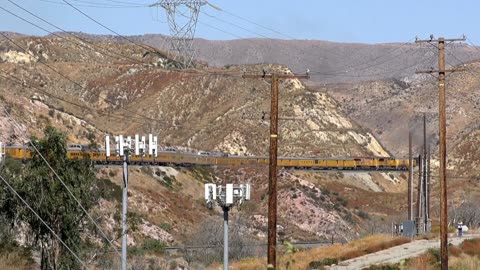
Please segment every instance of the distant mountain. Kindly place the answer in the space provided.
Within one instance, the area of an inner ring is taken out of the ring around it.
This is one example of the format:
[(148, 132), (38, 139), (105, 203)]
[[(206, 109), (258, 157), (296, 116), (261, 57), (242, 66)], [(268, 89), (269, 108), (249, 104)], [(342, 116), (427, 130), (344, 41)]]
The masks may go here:
[[(437, 50), (434, 45), (422, 44), (415, 44), (414, 42), (377, 44), (343, 43), (315, 40), (253, 39), (244, 39), (220, 41), (200, 39), (195, 39), (196, 59), (215, 67), (246, 64), (277, 64), (288, 66), (294, 73), (304, 73), (308, 68), (312, 74), (310, 82), (317, 83), (327, 83), (356, 82), (389, 79), (397, 79), (412, 75), (417, 70), (435, 68), (437, 64)], [(95, 35), (84, 33), (75, 33), (86, 38), (104, 42), (126, 43), (130, 42), (143, 43), (162, 50), (169, 50), (168, 36), (157, 34), (148, 34), (122, 37), (114, 35)], [(447, 65), (457, 65), (462, 62), (468, 62), (480, 59), (480, 48), (461, 44), (448, 44)], [(25, 35), (7, 32), (13, 36), (24, 36)]]
[[(344, 43), (339, 43), (315, 40), (288, 40), (266, 39), (245, 39), (225, 41), (215, 41), (200, 39), (195, 39), (195, 45), (198, 59), (205, 61), (214, 66), (222, 66), (238, 64), (256, 64), (269, 63), (285, 65), (295, 72), (304, 73), (308, 67), (312, 74), (312, 81), (319, 83), (355, 82), (391, 78), (399, 78), (412, 75), (415, 70), (436, 67), (436, 47), (427, 44), (403, 43), (376, 44)], [(457, 65), (461, 61), (465, 62), (480, 59), (480, 48), (459, 44), (450, 44), (448, 47), (447, 64)], [(164, 49), (169, 45), (164, 35), (143, 35), (141, 36), (131, 36), (133, 40)]]
[[(242, 155), (267, 155), (269, 146), (269, 125), (268, 114), (270, 107), (270, 87), (268, 82), (258, 79), (247, 80), (234, 76), (220, 76), (204, 74), (211, 71), (240, 73), (244, 68), (249, 72), (259, 72), (265, 66), (280, 73), (291, 72), (287, 67), (276, 65), (243, 65), (220, 69), (202, 68), (181, 72), (165, 68), (172, 61), (157, 54), (145, 54), (144, 48), (123, 42), (115, 42), (110, 39), (82, 45), (57, 37), (18, 37), (14, 42), (28, 50), (28, 54), (6, 40), (0, 41), (0, 100), (10, 113), (0, 113), (0, 127), (6, 132), (0, 133), (0, 141), (10, 143), (22, 143), (24, 134), (42, 136), (41, 131), (46, 125), (53, 125), (66, 132), (70, 143), (89, 144), (89, 138), (95, 137), (98, 144), (102, 144), (105, 132), (112, 134), (158, 134), (160, 146), (195, 151), (202, 150)], [(281, 81), (280, 86), (280, 116), (291, 120), (280, 120), (279, 155), (286, 156), (359, 157), (390, 155), (372, 134), (353, 122), (342, 112), (338, 110), (339, 104), (327, 94), (313, 91), (296, 79)], [(357, 210), (347, 210), (347, 204), (339, 197), (344, 185), (353, 186), (361, 192), (378, 192), (402, 189), (403, 178), (383, 173), (352, 173), (346, 174), (333, 172), (319, 178), (309, 172), (295, 176), (293, 171), (280, 175), (279, 206), (284, 211), (279, 214), (286, 232), (298, 239), (327, 237), (334, 223), (337, 236), (350, 238), (361, 229), (351, 219)], [(194, 209), (204, 209), (203, 186), (206, 177), (197, 177), (194, 183), (188, 182), (198, 174), (195, 170), (202, 172), (211, 171), (212, 175), (207, 181), (220, 181), (238, 179), (255, 185), (257, 207), (249, 217), (253, 227), (261, 231), (265, 228), (266, 199), (262, 194), (267, 194), (267, 167), (249, 168), (214, 167), (207, 169), (195, 169), (179, 169), (175, 173), (179, 182), (172, 191), (159, 190), (157, 181), (163, 181), (162, 172), (145, 169), (132, 171), (145, 184), (133, 188), (132, 208), (149, 216), (148, 221), (158, 226), (167, 218), (189, 228), (174, 227), (173, 238), (180, 239), (205, 217), (207, 212)], [(192, 196), (183, 203), (190, 205), (182, 208), (178, 201), (182, 191)], [(394, 206), (387, 211), (382, 208), (368, 209), (382, 214), (399, 210)], [(308, 181), (321, 184), (335, 192), (325, 192)], [(114, 173), (104, 171), (101, 177), (113, 177)], [(375, 203), (362, 201), (354, 206), (371, 205)], [(102, 48), (107, 48), (117, 54), (102, 52)], [(175, 209), (163, 212), (156, 209)], [(119, 59), (119, 54), (130, 57)], [(14, 125), (13, 120), (18, 121), (21, 125)]]

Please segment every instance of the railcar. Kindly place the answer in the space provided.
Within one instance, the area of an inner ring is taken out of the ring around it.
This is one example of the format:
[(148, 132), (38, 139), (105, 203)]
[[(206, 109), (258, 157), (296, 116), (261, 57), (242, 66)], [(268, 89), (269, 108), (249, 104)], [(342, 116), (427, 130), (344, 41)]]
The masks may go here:
[[(399, 159), (387, 157), (335, 158), (305, 157), (280, 157), (277, 164), (281, 167), (300, 169), (339, 170), (408, 170), (409, 161), (405, 159)], [(219, 154), (213, 155), (208, 155), (186, 152), (177, 151), (160, 151), (155, 155), (129, 155), (129, 163), (136, 165), (177, 165), (181, 166), (204, 165), (269, 165), (269, 157), (263, 156), (243, 156)], [(86, 155), (96, 164), (121, 164), (123, 161), (123, 157), (112, 155), (107, 157), (104, 148), (92, 149), (82, 145), (75, 144), (67, 146), (67, 158), (72, 159), (81, 159)], [(7, 145), (5, 148), (5, 153), (13, 158), (25, 161), (32, 158), (32, 150), (26, 145)], [(414, 166), (416, 166), (416, 161), (414, 158)]]

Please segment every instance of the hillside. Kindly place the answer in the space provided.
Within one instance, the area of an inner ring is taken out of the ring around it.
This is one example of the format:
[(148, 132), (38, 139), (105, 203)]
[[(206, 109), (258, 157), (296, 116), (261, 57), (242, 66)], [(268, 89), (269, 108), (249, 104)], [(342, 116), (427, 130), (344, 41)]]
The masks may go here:
[[(315, 87), (319, 91), (329, 93), (338, 101), (344, 111), (356, 121), (372, 131), (396, 155), (406, 155), (408, 142), (408, 131), (412, 130), (416, 143), (420, 143), (423, 130), (423, 114), (427, 116), (427, 127), (429, 140), (435, 145), (438, 141), (437, 135), (438, 127), (438, 89), (436, 81), (433, 77), (422, 75), (413, 75), (402, 79), (375, 81), (352, 84), (334, 84)], [(465, 68), (469, 71), (454, 73), (448, 76), (447, 95), (447, 137), (449, 149), (457, 145), (464, 136), (478, 127), (476, 119), (480, 109), (480, 101), (477, 93), (480, 88), (480, 62), (471, 62)]]
[[(312, 72), (311, 81), (317, 83), (332, 83), (357, 82), (395, 78), (399, 79), (408, 76), (421, 69), (429, 69), (436, 64), (436, 53), (435, 48), (429, 45), (414, 44), (413, 39), (408, 42), (400, 43), (371, 44), (351, 43), (341, 43), (317, 40), (289, 40), (254, 38), (250, 39), (226, 40), (216, 40), (194, 39), (197, 60), (214, 67), (221, 68), (226, 66), (252, 64), (277, 64), (289, 67), (294, 73), (304, 73), (307, 68)], [(459, 61), (468, 62), (480, 58), (480, 51), (477, 47), (469, 46), (465, 44), (449, 44), (448, 49), (450, 53), (446, 58), (448, 63), (458, 64)], [(146, 44), (158, 49), (168, 50), (168, 42), (167, 37), (159, 34), (147, 34), (139, 36), (128, 36), (128, 39), (139, 43)], [(82, 33), (75, 33), (86, 38), (104, 42), (123, 43), (127, 41), (119, 37), (110, 35), (93, 35)], [(7, 33), (13, 36), (22, 34)]]
[[(9, 115), (2, 110), (0, 117), (1, 140), (11, 143), (22, 143), (28, 135), (42, 136), (41, 129), (50, 123), (67, 133), (70, 142), (103, 144), (103, 133), (124, 134), (153, 133), (158, 135), (161, 147), (172, 146), (177, 148), (216, 151), (244, 155), (265, 155), (268, 150), (268, 121), (262, 118), (263, 113), (269, 110), (269, 83), (263, 80), (248, 80), (235, 76), (208, 75), (207, 72), (239, 74), (244, 68), (249, 72), (260, 72), (264, 65), (233, 66), (226, 69), (203, 68), (181, 72), (164, 69), (170, 60), (161, 55), (144, 56), (145, 50), (131, 44), (103, 41), (81, 47), (65, 39), (55, 38), (19, 37), (14, 41), (30, 52), (24, 52), (7, 40), (0, 41), (0, 98)], [(288, 239), (323, 239), (334, 234), (337, 239), (351, 239), (361, 233), (366, 211), (375, 216), (395, 216), (404, 206), (394, 202), (402, 196), (382, 194), (389, 202), (380, 202), (371, 195), (383, 191), (402, 192), (405, 188), (405, 177), (397, 174), (369, 173), (282, 172), (279, 182), (279, 215), (282, 237)], [(185, 243), (186, 236), (195, 232), (197, 225), (219, 213), (206, 211), (202, 197), (204, 182), (248, 182), (255, 187), (254, 201), (237, 215), (242, 216), (249, 231), (261, 241), (266, 235), (266, 214), (267, 168), (259, 167), (232, 168), (228, 167), (182, 168), (131, 168), (131, 210), (141, 219), (139, 231), (134, 233), (130, 244), (138, 244), (147, 236), (178, 244)], [(387, 152), (371, 133), (367, 132), (338, 109), (339, 104), (327, 94), (313, 91), (298, 80), (284, 80), (280, 88), (280, 115), (297, 120), (282, 120), (280, 126), (280, 155), (338, 157), (367, 156), (388, 156)], [(98, 170), (98, 177), (115, 183), (114, 193), (97, 208), (109, 232), (113, 233), (118, 225), (118, 199), (115, 192), (121, 182), (120, 170), (112, 168)], [(113, 50), (131, 59), (120, 59), (99, 53), (97, 46)], [(268, 65), (271, 69), (287, 73), (290, 69), (277, 65)]]
[[(435, 48), (429, 45), (416, 44), (412, 41), (401, 43), (373, 44), (342, 43), (314, 40), (284, 40), (256, 38), (222, 41), (216, 41), (200, 39), (195, 40), (196, 53), (197, 57), (213, 66), (221, 67), (231, 65), (245, 64), (272, 63), (288, 66), (291, 70), (297, 73), (304, 73), (307, 68), (312, 71), (312, 81), (319, 83), (332, 83), (355, 82), (393, 78), (401, 78), (409, 76), (419, 69), (427, 69), (436, 64), (436, 53)], [(456, 63), (460, 60), (465, 62), (480, 58), (480, 52), (477, 48), (460, 44), (451, 44), (447, 47), (451, 55), (447, 55), (447, 63)], [(158, 48), (165, 49), (168, 43), (163, 35), (145, 35), (130, 37), (135, 40)]]

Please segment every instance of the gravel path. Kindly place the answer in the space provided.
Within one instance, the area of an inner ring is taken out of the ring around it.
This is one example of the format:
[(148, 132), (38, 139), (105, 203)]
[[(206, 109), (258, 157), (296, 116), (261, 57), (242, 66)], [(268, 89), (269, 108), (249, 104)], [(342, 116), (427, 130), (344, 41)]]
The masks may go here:
[[(411, 257), (419, 256), (431, 248), (440, 248), (440, 240), (417, 240), (412, 242), (374, 253), (344, 261), (337, 265), (331, 267), (330, 270), (351, 270), (362, 269), (371, 265), (382, 264), (394, 264)], [(480, 235), (465, 235), (462, 238), (452, 237), (448, 241), (454, 245), (458, 245), (467, 239), (480, 237)]]

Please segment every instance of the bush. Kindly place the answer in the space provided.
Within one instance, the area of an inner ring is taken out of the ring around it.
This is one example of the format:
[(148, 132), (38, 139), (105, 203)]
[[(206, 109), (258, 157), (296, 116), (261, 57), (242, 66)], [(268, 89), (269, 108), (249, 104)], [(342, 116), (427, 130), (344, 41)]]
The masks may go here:
[(433, 266), (434, 265), (440, 262), (441, 258), (441, 256), (440, 249), (438, 249), (432, 248), (428, 250), (428, 252), (431, 256), (432, 254), (432, 261), (430, 262)]
[(115, 177), (117, 175), (117, 171), (115, 170), (110, 170), (109, 173), (110, 178), (111, 177)]
[(171, 189), (173, 188), (174, 183), (176, 180), (175, 176), (171, 175), (173, 176), (165, 176), (163, 177), (163, 181), (161, 183), (168, 188)]
[(309, 269), (322, 269), (324, 265), (325, 266), (329, 266), (333, 264), (338, 264), (338, 259), (336, 258), (326, 258), (320, 261), (311, 261), (309, 264)]
[(150, 253), (159, 254), (163, 254), (165, 251), (166, 243), (163, 241), (150, 238), (146, 239), (145, 240), (142, 247), (145, 252)]
[(363, 268), (363, 270), (399, 270), (401, 269), (397, 266), (389, 265), (374, 265), (372, 266), (371, 266), (367, 268)]
[(171, 232), (172, 228), (172, 226), (168, 223), (162, 223), (161, 225), (160, 223), (160, 228), (161, 228), (167, 232)]
[(471, 256), (476, 256), (476, 255), (480, 257), (480, 238), (475, 238), (477, 239), (468, 239), (463, 242), (459, 246), (462, 251), (467, 254)]
[(114, 200), (118, 202), (122, 202), (122, 187), (112, 182), (108, 179), (104, 178), (97, 180), (97, 185), (99, 190), (100, 196), (107, 200), (111, 201)]
[(370, 218), (368, 214), (369, 213), (364, 212), (360, 210), (361, 211), (357, 211), (359, 212), (357, 213), (360, 218), (364, 219), (368, 219)]

